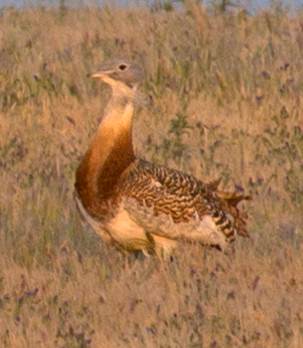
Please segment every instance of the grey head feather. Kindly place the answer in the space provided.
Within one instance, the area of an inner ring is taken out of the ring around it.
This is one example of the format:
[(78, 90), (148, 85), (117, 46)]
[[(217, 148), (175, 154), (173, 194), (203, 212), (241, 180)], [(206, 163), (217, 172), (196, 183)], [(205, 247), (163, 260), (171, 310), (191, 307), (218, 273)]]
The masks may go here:
[(114, 79), (122, 82), (132, 88), (142, 82), (144, 75), (143, 69), (138, 65), (127, 60), (128, 59), (123, 59), (114, 59), (103, 63), (100, 68), (99, 71), (106, 73), (109, 76)]

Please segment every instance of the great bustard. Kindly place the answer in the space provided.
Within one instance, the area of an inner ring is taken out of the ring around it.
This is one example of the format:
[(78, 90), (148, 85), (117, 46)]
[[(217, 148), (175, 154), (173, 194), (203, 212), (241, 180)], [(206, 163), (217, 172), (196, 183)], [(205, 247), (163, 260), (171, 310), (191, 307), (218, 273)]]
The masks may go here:
[(247, 236), (245, 225), (245, 214), (237, 208), (237, 202), (248, 197), (241, 194), (217, 191), (218, 182), (206, 184), (192, 176), (179, 171), (152, 164), (135, 156), (132, 141), (132, 128), (134, 108), (138, 94), (138, 85), (143, 78), (143, 73), (138, 65), (121, 60), (110, 64), (105, 64), (100, 71), (91, 76), (108, 84), (112, 90), (112, 96), (105, 110), (104, 116), (90, 145), (76, 172), (76, 199), (79, 210), (86, 220), (104, 240), (113, 242), (128, 250), (142, 250), (145, 254), (155, 252), (159, 255), (168, 255), (175, 246), (178, 240), (198, 241), (205, 245), (209, 245), (224, 249), (227, 243), (233, 241), (237, 234)]

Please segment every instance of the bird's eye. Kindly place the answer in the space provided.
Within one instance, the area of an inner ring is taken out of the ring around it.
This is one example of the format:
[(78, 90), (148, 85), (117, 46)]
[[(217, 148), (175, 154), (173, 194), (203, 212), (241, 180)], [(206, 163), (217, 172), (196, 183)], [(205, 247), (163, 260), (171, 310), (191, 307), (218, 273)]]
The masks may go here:
[(120, 69), (118, 70), (124, 71), (127, 67), (127, 65), (125, 64), (120, 64), (118, 68)]

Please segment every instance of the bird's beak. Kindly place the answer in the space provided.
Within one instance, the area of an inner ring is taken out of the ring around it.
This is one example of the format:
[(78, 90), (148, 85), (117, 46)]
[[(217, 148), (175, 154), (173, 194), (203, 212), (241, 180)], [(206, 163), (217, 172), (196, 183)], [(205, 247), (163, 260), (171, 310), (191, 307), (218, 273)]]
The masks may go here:
[(90, 75), (91, 78), (98, 79), (103, 79), (107, 77), (108, 77), (108, 75), (114, 71), (110, 70), (102, 70), (100, 71), (99, 71)]

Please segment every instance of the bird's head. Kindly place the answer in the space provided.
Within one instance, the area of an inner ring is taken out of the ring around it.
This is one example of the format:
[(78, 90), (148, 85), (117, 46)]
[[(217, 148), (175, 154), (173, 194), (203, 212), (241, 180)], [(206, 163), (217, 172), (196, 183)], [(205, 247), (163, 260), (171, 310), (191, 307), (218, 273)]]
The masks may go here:
[(120, 60), (116, 60), (104, 63), (97, 72), (91, 75), (92, 78), (99, 79), (110, 86), (114, 95), (119, 96), (130, 99), (136, 98), (138, 85), (142, 81), (144, 76), (143, 71), (138, 65), (123, 59), (118, 59)]

